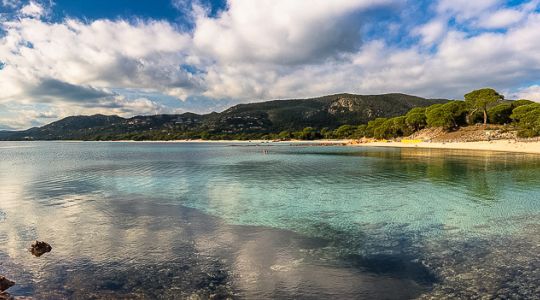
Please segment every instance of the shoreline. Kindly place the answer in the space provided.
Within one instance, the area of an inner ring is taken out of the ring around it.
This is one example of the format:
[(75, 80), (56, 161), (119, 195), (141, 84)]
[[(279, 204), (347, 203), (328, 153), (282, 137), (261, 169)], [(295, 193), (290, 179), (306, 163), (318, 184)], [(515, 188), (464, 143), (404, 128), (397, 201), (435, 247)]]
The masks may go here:
[[(24, 142), (70, 142), (74, 143), (93, 142), (133, 143), (206, 143), (225, 144), (230, 143), (260, 145), (282, 145), (284, 144), (318, 146), (340, 146), (363, 147), (417, 148), (426, 149), (459, 150), (488, 151), (499, 152), (540, 154), (540, 141), (532, 141), (528, 142), (512, 140), (500, 140), (467, 142), (434, 142), (418, 141), (412, 142), (384, 141), (360, 142), (356, 140), (345, 139), (341, 140), (296, 140), (282, 141), (260, 140), (199, 140), (180, 140), (158, 141), (155, 140), (149, 141), (119, 140), (115, 141), (80, 141), (70, 140), (48, 141), (21, 141)], [(20, 141), (1, 141), (4, 142), (22, 142)]]
[(523, 142), (512, 140), (495, 140), (491, 141), (463, 142), (430, 142), (406, 143), (394, 141), (386, 142), (372, 142), (355, 144), (351, 144), (351, 146), (360, 147), (381, 147), (404, 148), (436, 149), (451, 150), (462, 150), (485, 151), (534, 154), (540, 154), (540, 141)]

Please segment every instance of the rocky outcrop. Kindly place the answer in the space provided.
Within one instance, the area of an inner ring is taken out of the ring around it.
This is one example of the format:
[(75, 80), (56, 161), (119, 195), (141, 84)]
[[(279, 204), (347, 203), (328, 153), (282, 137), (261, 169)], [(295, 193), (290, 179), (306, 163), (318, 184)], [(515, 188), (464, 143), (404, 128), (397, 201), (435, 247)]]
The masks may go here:
[(487, 128), (480, 126), (473, 125), (473, 126), (462, 127), (457, 130), (451, 131), (446, 131), (441, 128), (429, 128), (423, 129), (409, 136), (408, 139), (420, 139), (425, 141), (440, 142), (477, 142), (482, 141), (505, 140), (515, 140), (517, 137), (516, 131), (509, 130), (503, 126), (497, 125), (491, 125)]
[(39, 257), (48, 252), (52, 251), (52, 247), (48, 243), (40, 241), (35, 241), (32, 245), (30, 249), (30, 251), (34, 256)]
[(2, 292), (8, 289), (14, 285), (16, 283), (8, 279), (3, 276), (0, 276), (0, 292)]
[(342, 113), (351, 112), (355, 111), (356, 102), (351, 98), (341, 98), (331, 103), (328, 109), (328, 113), (334, 115), (338, 113)]

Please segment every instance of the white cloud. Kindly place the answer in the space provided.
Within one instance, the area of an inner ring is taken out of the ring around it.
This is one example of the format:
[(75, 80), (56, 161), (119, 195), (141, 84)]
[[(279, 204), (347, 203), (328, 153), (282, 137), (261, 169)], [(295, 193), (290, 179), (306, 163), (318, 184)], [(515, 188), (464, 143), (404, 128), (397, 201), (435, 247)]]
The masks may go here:
[(490, 86), (500, 89), (516, 87), (527, 81), (536, 80), (540, 70), (540, 27), (540, 14), (530, 14), (526, 22), (503, 33), (492, 33), (488, 32), (472, 36), (462, 32), (451, 30), (440, 38), (440, 42), (434, 50), (426, 50), (416, 44), (408, 48), (392, 47), (382, 41), (373, 41), (366, 44), (357, 52), (349, 54), (342, 60), (298, 66), (290, 66), (244, 63), (212, 66), (206, 78), (208, 85), (207, 95), (213, 97), (222, 97), (229, 96), (238, 98), (251, 97), (266, 99), (292, 97), (304, 97), (344, 91), (368, 94), (390, 92), (406, 92), (431, 97), (458, 97), (475, 88)]
[(20, 3), (22, 1), (18, 0), (2, 0), (2, 5), (6, 7), (13, 8), (17, 7)]
[(516, 24), (524, 20), (528, 14), (533, 13), (537, 8), (540, 1), (536, 0), (529, 1), (519, 5), (510, 8), (505, 6), (505, 2), (501, 0), (479, 0), (475, 1), (463, 0), (441, 0), (437, 3), (436, 10), (440, 18), (444, 18), (448, 19), (455, 18), (458, 22), (465, 23), (469, 22), (471, 26), (484, 29), (503, 29)]
[(422, 44), (427, 45), (431, 45), (437, 42), (446, 34), (447, 28), (447, 20), (433, 20), (423, 25), (418, 27), (413, 30), (413, 34), (420, 36), (422, 40)]
[(509, 26), (519, 22), (526, 16), (526, 12), (514, 9), (501, 9), (488, 15), (484, 18), (479, 21), (479, 25), (484, 28), (505, 28)]
[(189, 48), (190, 40), (188, 35), (176, 31), (169, 23), (160, 21), (132, 24), (125, 21), (115, 21), (99, 20), (88, 24), (75, 20), (67, 20), (62, 23), (50, 23), (37, 19), (24, 18), (20, 20), (4, 23), (4, 29), (8, 32), (0, 42), (0, 56), (5, 64), (0, 82), (0, 102), (16, 98), (22, 101), (35, 101), (40, 96), (33, 93), (30, 100), (28, 93), (43, 84), (44, 80), (52, 79), (73, 86), (81, 85), (98, 88), (125, 87), (151, 88), (164, 90), (171, 89), (194, 89), (199, 83), (194, 76), (182, 70), (180, 66), (186, 59), (185, 50)]
[(62, 102), (49, 103), (45, 104), (41, 103), (39, 107), (33, 104), (14, 104), (0, 105), (0, 130), (5, 129), (23, 129), (35, 126), (39, 124), (48, 123), (61, 118), (74, 115), (88, 115), (97, 114), (116, 115), (124, 117), (130, 117), (136, 115), (171, 113), (170, 109), (154, 101), (145, 98), (129, 99), (123, 96), (113, 96), (102, 98), (95, 102), (91, 103), (84, 102), (67, 104)]
[(284, 0), (230, 0), (228, 10), (224, 12), (217, 18), (212, 18), (199, 14), (196, 20), (196, 29), (194, 33), (194, 44), (200, 52), (222, 63), (237, 62), (248, 62), (280, 64), (298, 64), (315, 61), (322, 61), (332, 56), (355, 51), (361, 42), (360, 35), (360, 29), (362, 18), (359, 13), (368, 8), (396, 2), (389, 0), (313, 0), (308, 2)]
[(520, 89), (514, 94), (513, 93), (513, 98), (516, 99), (525, 99), (540, 102), (540, 85), (531, 85), (531, 86)]
[(441, 15), (448, 15), (455, 16), (457, 20), (461, 21), (465, 21), (474, 18), (476, 18), (480, 15), (492, 9), (501, 4), (502, 0), (439, 0), (436, 7), (437, 12)]
[(46, 12), (45, 8), (40, 4), (36, 2), (32, 1), (30, 1), (27, 5), (23, 6), (20, 10), (21, 15), (25, 17), (30, 17), (39, 18), (43, 16)]
[[(51, 116), (98, 113), (126, 115), (166, 112), (168, 108), (149, 98), (130, 100), (115, 91), (127, 89), (170, 95), (189, 101), (190, 109), (199, 98), (201, 103), (210, 108), (209, 99), (226, 99), (225, 103), (282, 98), (297, 98), (344, 92), (368, 94), (392, 92), (403, 92), (430, 97), (459, 97), (472, 89), (487, 86), (514, 93), (521, 87), (537, 80), (540, 72), (540, 14), (536, 12), (537, 2), (532, 1), (518, 7), (506, 8), (498, 1), (454, 1), (442, 0), (434, 6), (435, 15), (424, 24), (409, 27), (411, 41), (420, 36), (420, 43), (395, 45), (379, 37), (361, 37), (369, 9), (402, 2), (398, 0), (365, 0), (311, 1), (307, 10), (306, 2), (279, 0), (231, 0), (227, 10), (217, 16), (209, 17), (205, 9), (198, 6), (191, 12), (195, 26), (191, 32), (184, 32), (167, 21), (151, 21), (97, 20), (90, 22), (68, 19), (55, 23), (32, 17), (18, 17), (1, 23), (5, 34), (0, 40), (0, 60), (6, 65), (0, 72), (0, 102), (10, 113), (0, 114), (1, 123), (12, 117), (11, 126), (27, 126), (35, 121), (48, 122)], [(518, 91), (535, 95), (535, 86)], [(458, 27), (447, 22), (452, 17), (461, 23)], [(46, 114), (23, 113), (32, 110)]]
[[(5, 66), (0, 71), (0, 103), (9, 104), (30, 105), (38, 103), (47, 104), (57, 110), (60, 117), (75, 113), (106, 113), (126, 116), (130, 114), (152, 113), (163, 111), (163, 107), (147, 99), (134, 101), (121, 100), (117, 94), (109, 92), (110, 88), (133, 88), (157, 90), (166, 93), (182, 93), (187, 96), (190, 92), (199, 89), (202, 82), (197, 76), (183, 70), (181, 66), (188, 58), (188, 52), (191, 42), (189, 35), (177, 31), (169, 22), (157, 21), (130, 23), (123, 21), (98, 20), (90, 23), (69, 19), (61, 23), (50, 23), (37, 18), (19, 18), (2, 24), (6, 34), (0, 40), (0, 59)], [(24, 118), (18, 117), (16, 124), (28, 124), (33, 116), (25, 111), (19, 111), (28, 116)]]

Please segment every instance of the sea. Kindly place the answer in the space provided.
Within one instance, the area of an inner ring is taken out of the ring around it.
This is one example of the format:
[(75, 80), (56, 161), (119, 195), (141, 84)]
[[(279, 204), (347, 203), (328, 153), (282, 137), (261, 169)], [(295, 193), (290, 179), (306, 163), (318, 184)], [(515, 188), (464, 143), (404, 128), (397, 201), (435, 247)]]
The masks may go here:
[[(0, 274), (17, 282), (8, 292), (13, 297), (32, 297), (36, 299), (442, 299), (496, 299), (540, 299), (540, 156), (527, 154), (454, 150), (379, 148), (336, 146), (282, 142), (277, 143), (69, 142), (0, 142)], [(40, 257), (33, 256), (28, 249), (35, 239), (52, 245), (52, 251)]]

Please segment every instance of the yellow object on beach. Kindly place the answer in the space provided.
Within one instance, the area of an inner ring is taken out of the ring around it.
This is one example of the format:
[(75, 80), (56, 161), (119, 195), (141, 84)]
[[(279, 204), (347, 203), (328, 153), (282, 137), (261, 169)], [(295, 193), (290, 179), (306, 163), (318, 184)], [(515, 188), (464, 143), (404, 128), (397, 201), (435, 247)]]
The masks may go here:
[(419, 139), (402, 139), (401, 142), (403, 143), (410, 144), (414, 144), (423, 142), (423, 140)]

